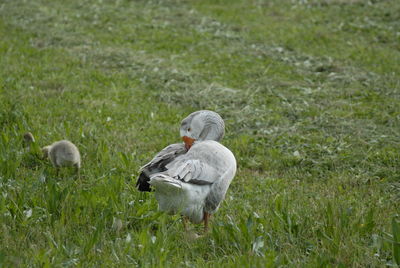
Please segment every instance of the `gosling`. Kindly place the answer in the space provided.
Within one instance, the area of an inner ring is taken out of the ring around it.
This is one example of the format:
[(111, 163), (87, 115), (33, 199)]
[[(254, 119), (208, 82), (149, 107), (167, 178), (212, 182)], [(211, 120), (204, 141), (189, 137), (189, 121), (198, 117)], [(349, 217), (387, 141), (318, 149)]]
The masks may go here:
[(28, 133), (25, 133), (23, 137), (24, 139), (25, 144), (28, 144), (35, 143), (35, 139), (32, 133), (30, 132), (26, 132)]
[(44, 157), (48, 157), (53, 165), (56, 169), (58, 177), (60, 167), (67, 167), (74, 166), (79, 179), (80, 175), (81, 159), (78, 148), (74, 144), (67, 140), (62, 140), (54, 143), (48, 146), (43, 147), (42, 150)]

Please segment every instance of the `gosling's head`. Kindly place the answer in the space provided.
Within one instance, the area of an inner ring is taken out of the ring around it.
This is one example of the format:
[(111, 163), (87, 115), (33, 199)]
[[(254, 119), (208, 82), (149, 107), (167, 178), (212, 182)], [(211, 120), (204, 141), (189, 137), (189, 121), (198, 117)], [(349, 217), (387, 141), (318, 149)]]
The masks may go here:
[(43, 158), (48, 158), (50, 149), (51, 146), (46, 146), (42, 148)]
[(35, 141), (35, 139), (32, 133), (30, 132), (28, 132), (23, 135), (24, 141), (24, 142), (28, 144), (36, 142)]

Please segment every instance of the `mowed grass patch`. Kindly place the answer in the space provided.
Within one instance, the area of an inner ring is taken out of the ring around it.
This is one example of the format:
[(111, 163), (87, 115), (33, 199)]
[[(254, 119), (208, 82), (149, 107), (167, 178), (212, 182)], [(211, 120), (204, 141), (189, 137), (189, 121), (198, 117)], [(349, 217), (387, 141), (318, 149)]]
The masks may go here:
[[(268, 2), (221, 1), (213, 2), (150, 1), (80, 2), (37, 1), (25, 2), (5, 1), (1, 6), (1, 117), (1, 242), (0, 260), (4, 266), (130, 266), (305, 266), (378, 266), (394, 264), (398, 250), (397, 220), (399, 196), (399, 85), (397, 60), (395, 11), (398, 5), (392, 1), (373, 3), (374, 10), (356, 0), (348, 4), (339, 1), (311, 2), (306, 5), (292, 1)], [(137, 169), (167, 144), (179, 141), (178, 130), (180, 119), (196, 109), (214, 109), (226, 119), (227, 132), (223, 143), (233, 151), (238, 161), (238, 173), (219, 212), (214, 216), (211, 233), (197, 240), (186, 237), (178, 216), (173, 217), (157, 212), (157, 204), (152, 194), (137, 192), (134, 186)], [(80, 148), (83, 160), (82, 179), (78, 180), (66, 169), (58, 179), (49, 163), (39, 158), (39, 147), (63, 138), (69, 138)], [(37, 146), (29, 151), (22, 146), (22, 133), (30, 130), (37, 138)]]

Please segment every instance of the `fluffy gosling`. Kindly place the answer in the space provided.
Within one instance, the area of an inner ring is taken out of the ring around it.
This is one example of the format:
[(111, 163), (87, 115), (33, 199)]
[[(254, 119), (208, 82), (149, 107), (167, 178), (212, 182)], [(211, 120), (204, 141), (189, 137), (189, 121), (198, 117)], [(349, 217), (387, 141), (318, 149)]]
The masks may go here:
[(28, 132), (23, 135), (23, 145), (27, 151), (27, 152), (31, 152), (35, 153), (38, 148), (36, 144), (35, 138), (31, 132)]
[(26, 132), (28, 133), (25, 133), (23, 137), (24, 139), (25, 144), (27, 144), (34, 143), (35, 141), (35, 139), (32, 133), (30, 132)]
[(49, 158), (52, 164), (56, 169), (58, 177), (60, 167), (67, 167), (74, 166), (76, 170), (78, 177), (80, 177), (80, 173), (81, 161), (80, 154), (78, 148), (74, 144), (69, 141), (65, 140), (61, 140), (54, 143), (48, 146), (43, 147), (42, 149), (44, 156)]

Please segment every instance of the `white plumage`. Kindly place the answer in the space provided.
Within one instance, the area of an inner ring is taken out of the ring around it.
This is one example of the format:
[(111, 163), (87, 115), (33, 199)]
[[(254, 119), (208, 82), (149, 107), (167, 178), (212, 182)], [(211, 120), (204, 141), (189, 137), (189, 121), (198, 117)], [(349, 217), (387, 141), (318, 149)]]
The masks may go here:
[(158, 202), (161, 210), (173, 213), (180, 213), (188, 218), (194, 223), (199, 223), (203, 220), (204, 212), (212, 214), (217, 210), (221, 202), (224, 198), (227, 190), (236, 172), (236, 161), (231, 151), (217, 142), (213, 141), (205, 141), (201, 142), (195, 142), (187, 153), (178, 157), (166, 166), (167, 170), (165, 172), (153, 174), (150, 178), (150, 185), (154, 186), (155, 190), (155, 196)]
[(213, 111), (198, 111), (190, 115), (182, 121), (180, 132), (185, 144), (174, 144), (167, 147), (155, 156), (156, 157), (141, 169), (141, 174), (137, 183), (139, 190), (149, 190), (147, 183), (155, 189), (155, 196), (159, 204), (160, 210), (173, 214), (180, 213), (194, 223), (204, 222), (206, 230), (209, 215), (215, 213), (223, 200), (236, 171), (236, 160), (231, 151), (218, 142), (224, 136), (224, 124), (222, 118)]

